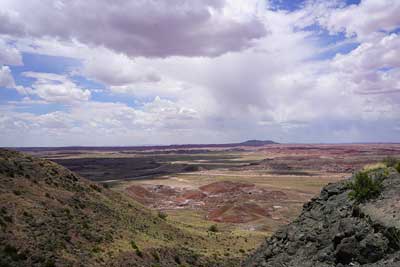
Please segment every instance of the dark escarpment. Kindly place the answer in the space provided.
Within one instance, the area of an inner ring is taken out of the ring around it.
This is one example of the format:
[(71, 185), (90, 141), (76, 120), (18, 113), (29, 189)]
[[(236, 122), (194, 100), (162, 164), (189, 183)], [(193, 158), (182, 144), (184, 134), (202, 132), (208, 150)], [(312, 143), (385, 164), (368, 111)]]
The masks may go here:
[[(243, 266), (264, 267), (303, 267), (358, 266), (378, 267), (389, 266), (393, 267), (400, 266), (400, 176), (395, 169), (389, 168), (382, 182), (382, 191), (378, 197), (360, 203), (349, 198), (348, 181), (330, 184), (323, 188), (320, 195), (304, 205), (301, 215), (294, 221), (277, 232), (269, 238), (265, 242), (255, 253), (244, 262)], [(381, 176), (382, 170), (376, 170), (371, 175), (375, 177)]]

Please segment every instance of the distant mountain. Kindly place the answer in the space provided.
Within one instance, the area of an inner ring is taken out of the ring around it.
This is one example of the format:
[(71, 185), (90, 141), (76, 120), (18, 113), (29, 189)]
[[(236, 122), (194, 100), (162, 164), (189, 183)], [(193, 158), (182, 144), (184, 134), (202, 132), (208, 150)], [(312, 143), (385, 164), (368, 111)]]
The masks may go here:
[(207, 255), (194, 249), (205, 240), (205, 235), (197, 236), (171, 224), (164, 218), (153, 213), (127, 196), (120, 194), (98, 184), (88, 181), (65, 168), (51, 161), (36, 158), (17, 152), (0, 149), (0, 266), (5, 267), (42, 266), (48, 267), (59, 266), (137, 266), (145, 267), (194, 266), (232, 266), (232, 263), (217, 263)]
[(243, 142), (238, 144), (238, 145), (243, 146), (261, 146), (273, 144), (277, 144), (276, 142), (269, 140), (250, 140)]
[(59, 147), (28, 147), (12, 148), (21, 151), (48, 151), (46, 150), (58, 151), (62, 150), (63, 151), (86, 150), (107, 151), (123, 150), (127, 151), (130, 150), (137, 151), (156, 150), (181, 149), (204, 148), (226, 148), (246, 146), (255, 147), (274, 144), (278, 144), (276, 142), (269, 140), (249, 140), (244, 142), (238, 143), (212, 144), (189, 144), (171, 145), (139, 146), (97, 146), (81, 146)]

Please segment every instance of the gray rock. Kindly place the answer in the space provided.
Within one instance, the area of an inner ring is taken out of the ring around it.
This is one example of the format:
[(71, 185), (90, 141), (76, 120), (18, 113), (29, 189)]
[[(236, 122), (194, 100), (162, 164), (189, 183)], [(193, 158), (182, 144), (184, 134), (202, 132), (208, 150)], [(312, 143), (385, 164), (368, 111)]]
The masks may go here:
[(400, 174), (392, 173), (384, 182), (384, 190), (379, 198), (359, 206), (347, 197), (349, 192), (346, 187), (346, 181), (328, 185), (322, 189), (320, 196), (303, 205), (303, 211), (297, 219), (277, 232), (270, 238), (252, 255), (244, 262), (242, 266), (263, 266), (274, 267), (279, 266), (294, 267), (363, 266), (367, 267), (400, 266), (400, 254), (399, 250), (400, 244), (400, 229), (396, 229), (397, 221), (382, 220), (381, 214), (385, 215), (390, 211), (390, 218), (398, 218), (393, 216), (393, 209), (386, 209), (390, 203), (396, 203), (400, 197)]

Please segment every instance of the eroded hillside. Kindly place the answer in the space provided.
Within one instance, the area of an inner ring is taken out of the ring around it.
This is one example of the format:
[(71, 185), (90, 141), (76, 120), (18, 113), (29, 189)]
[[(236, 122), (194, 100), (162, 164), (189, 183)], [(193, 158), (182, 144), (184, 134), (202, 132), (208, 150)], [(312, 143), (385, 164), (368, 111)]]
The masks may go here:
[(220, 260), (194, 250), (198, 245), (207, 241), (169, 224), (162, 216), (158, 216), (131, 199), (97, 184), (84, 179), (53, 162), (2, 149), (0, 155), (0, 266), (145, 266), (230, 266), (238, 261), (227, 259), (220, 264)]

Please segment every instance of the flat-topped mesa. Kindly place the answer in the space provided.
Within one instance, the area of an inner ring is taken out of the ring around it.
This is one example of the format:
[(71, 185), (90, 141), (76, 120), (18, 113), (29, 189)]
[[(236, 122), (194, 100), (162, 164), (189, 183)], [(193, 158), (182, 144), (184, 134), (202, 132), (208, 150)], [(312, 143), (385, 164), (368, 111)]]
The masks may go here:
[[(354, 181), (354, 176), (349, 180), (327, 185), (322, 190), (319, 196), (304, 205), (302, 213), (295, 221), (279, 230), (272, 236), (250, 257), (242, 265), (248, 267), (274, 267), (279, 266), (302, 267), (359, 266), (377, 267), (386, 266), (400, 266), (400, 175), (393, 167), (385, 170), (380, 194), (376, 197), (365, 201), (359, 202), (349, 197), (350, 190), (349, 182)], [(379, 169), (369, 173), (373, 178), (382, 177), (383, 170)]]
[(273, 144), (277, 144), (276, 142), (269, 140), (247, 140), (247, 141), (240, 143), (239, 144), (239, 145), (246, 146), (261, 146)]

